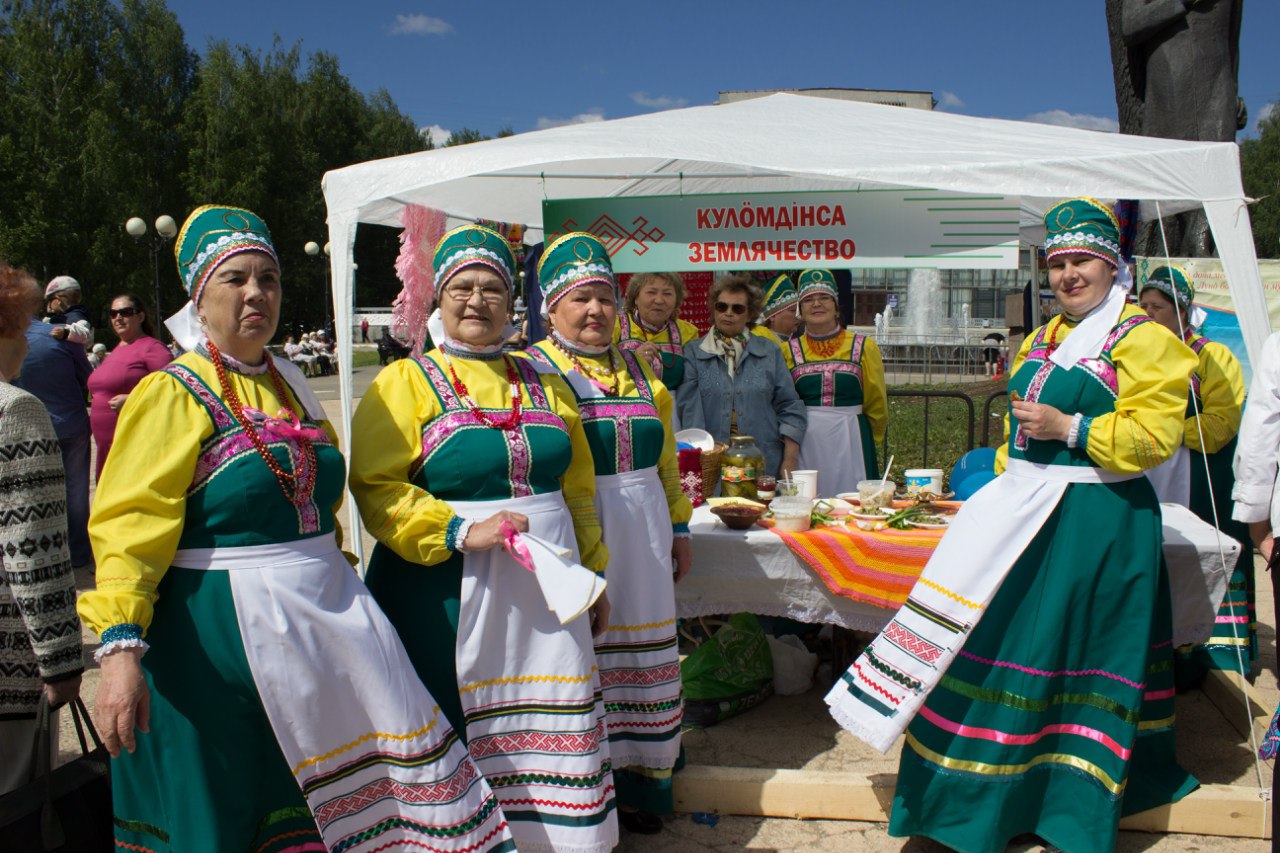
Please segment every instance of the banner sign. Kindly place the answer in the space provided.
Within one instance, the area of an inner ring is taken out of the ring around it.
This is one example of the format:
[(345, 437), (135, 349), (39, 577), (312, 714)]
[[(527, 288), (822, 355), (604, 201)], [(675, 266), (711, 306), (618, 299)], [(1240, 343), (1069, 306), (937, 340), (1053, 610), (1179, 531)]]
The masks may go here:
[(544, 200), (543, 221), (548, 242), (569, 231), (588, 231), (603, 239), (617, 272), (831, 268), (1017, 269), (1019, 251), (1019, 198), (998, 195), (978, 196), (928, 190), (875, 190), (871, 191), (774, 193), (719, 195), (653, 196)]

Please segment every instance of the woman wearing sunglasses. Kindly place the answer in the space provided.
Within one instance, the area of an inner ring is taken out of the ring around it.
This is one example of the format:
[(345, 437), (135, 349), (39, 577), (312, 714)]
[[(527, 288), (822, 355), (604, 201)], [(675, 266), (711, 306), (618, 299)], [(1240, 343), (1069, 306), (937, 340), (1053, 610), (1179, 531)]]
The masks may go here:
[(878, 347), (871, 338), (845, 329), (840, 326), (835, 279), (828, 270), (810, 269), (800, 273), (797, 315), (805, 324), (805, 332), (789, 340), (783, 353), (798, 393), (808, 408), (809, 426), (798, 459), (802, 468), (821, 469), (822, 493), (831, 494), (857, 490), (858, 482), (878, 473), (875, 444), (885, 439), (888, 411), (882, 359)]
[(167, 347), (155, 337), (155, 332), (141, 300), (133, 294), (125, 293), (113, 297), (108, 312), (109, 324), (120, 342), (90, 376), (88, 386), (91, 395), (90, 426), (97, 449), (95, 480), (100, 479), (113, 440), (119, 413), (129, 394), (146, 375), (167, 365), (173, 357)]
[(686, 345), (685, 356), (689, 368), (676, 396), (682, 426), (707, 430), (719, 442), (727, 443), (731, 435), (751, 435), (765, 455), (765, 474), (776, 475), (795, 469), (807, 426), (806, 405), (800, 400), (777, 345), (767, 339), (747, 332), (748, 319), (759, 316), (763, 301), (761, 287), (745, 273), (730, 273), (717, 278), (708, 295), (715, 325), (707, 335)]

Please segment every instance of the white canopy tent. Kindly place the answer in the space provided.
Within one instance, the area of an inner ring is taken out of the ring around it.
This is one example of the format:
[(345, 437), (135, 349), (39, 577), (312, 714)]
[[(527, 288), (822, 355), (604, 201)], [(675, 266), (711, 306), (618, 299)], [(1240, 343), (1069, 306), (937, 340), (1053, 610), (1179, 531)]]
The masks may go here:
[[(400, 211), (410, 203), (440, 209), (459, 222), (480, 217), (541, 228), (543, 199), (556, 198), (898, 188), (919, 188), (1021, 196), (1023, 242), (1043, 243), (1042, 212), (1060, 198), (1078, 195), (1143, 201), (1142, 216), (1146, 219), (1203, 206), (1218, 247), (1251, 359), (1259, 353), (1270, 326), (1254, 250), (1236, 144), (1158, 139), (785, 94), (725, 105), (697, 107), (548, 130), (355, 165), (326, 174), (322, 182), (328, 208), (336, 329), (349, 329), (352, 306), (352, 255), (358, 223), (399, 226)], [(351, 370), (341, 371), (343, 420), (351, 423)], [(338, 335), (342, 365), (351, 365), (351, 335)]]

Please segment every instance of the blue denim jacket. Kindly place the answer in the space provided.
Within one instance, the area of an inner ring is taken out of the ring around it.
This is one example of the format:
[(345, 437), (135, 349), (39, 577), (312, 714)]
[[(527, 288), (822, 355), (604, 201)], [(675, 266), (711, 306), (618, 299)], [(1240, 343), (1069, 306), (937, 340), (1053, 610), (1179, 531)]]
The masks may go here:
[(685, 345), (686, 370), (684, 380), (675, 393), (682, 428), (706, 429), (718, 441), (728, 444), (731, 411), (736, 411), (738, 432), (754, 437), (765, 458), (765, 472), (776, 476), (781, 462), (784, 436), (801, 444), (807, 427), (807, 408), (799, 398), (778, 346), (770, 340), (756, 335), (749, 335), (747, 346), (731, 381), (724, 359), (701, 348), (703, 337)]

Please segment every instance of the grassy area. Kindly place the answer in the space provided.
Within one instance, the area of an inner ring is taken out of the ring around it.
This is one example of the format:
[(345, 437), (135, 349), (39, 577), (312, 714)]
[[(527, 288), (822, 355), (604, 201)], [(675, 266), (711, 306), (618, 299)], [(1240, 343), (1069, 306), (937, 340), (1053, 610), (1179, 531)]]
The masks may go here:
[(355, 350), (352, 357), (353, 367), (361, 367), (376, 366), (379, 360), (378, 353), (376, 351)]
[[(880, 464), (885, 465), (889, 454), (894, 455), (894, 470), (899, 479), (907, 468), (929, 467), (941, 468), (948, 477), (953, 464), (968, 450), (969, 409), (962, 399), (952, 398), (891, 397), (889, 401), (889, 422), (887, 438), (887, 453), (883, 447), (877, 447)], [(890, 391), (961, 392), (973, 400), (974, 446), (982, 446), (982, 420), (984, 403), (989, 396), (1006, 388), (1002, 380), (947, 384), (891, 386)], [(992, 405), (989, 446), (998, 446), (1003, 439), (1003, 415), (1008, 408), (1005, 398), (998, 398)], [(926, 407), (928, 417), (927, 448), (926, 443)]]

